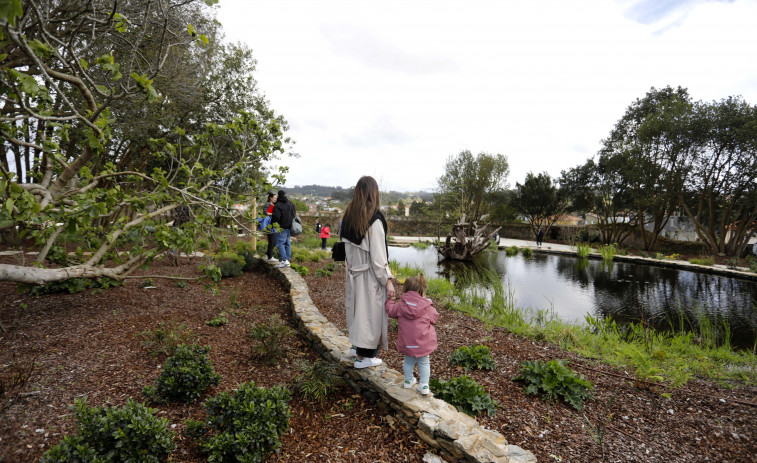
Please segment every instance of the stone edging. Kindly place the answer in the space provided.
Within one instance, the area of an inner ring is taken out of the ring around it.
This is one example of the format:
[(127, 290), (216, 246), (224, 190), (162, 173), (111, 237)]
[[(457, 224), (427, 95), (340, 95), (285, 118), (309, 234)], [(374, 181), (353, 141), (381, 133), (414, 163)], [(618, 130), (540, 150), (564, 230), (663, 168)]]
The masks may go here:
[(288, 288), (293, 312), (301, 331), (310, 345), (326, 360), (338, 365), (341, 374), (353, 389), (375, 401), (380, 401), (393, 411), (394, 416), (412, 429), (445, 460), (455, 462), (460, 461), (490, 463), (534, 463), (538, 460), (531, 452), (514, 445), (510, 445), (501, 433), (481, 427), (475, 419), (461, 412), (446, 402), (429, 396), (422, 396), (413, 389), (405, 389), (402, 384), (404, 379), (401, 373), (384, 365), (359, 370), (352, 367), (353, 362), (348, 353), (351, 345), (345, 334), (325, 318), (314, 305), (309, 295), (307, 284), (297, 272), (290, 268), (272, 270), (274, 276)]

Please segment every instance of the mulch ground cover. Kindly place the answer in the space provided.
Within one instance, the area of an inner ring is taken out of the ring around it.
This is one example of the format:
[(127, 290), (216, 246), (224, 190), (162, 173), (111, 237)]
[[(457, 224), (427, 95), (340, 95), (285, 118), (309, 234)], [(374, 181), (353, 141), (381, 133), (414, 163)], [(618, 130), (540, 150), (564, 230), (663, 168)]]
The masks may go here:
[[(196, 343), (211, 346), (210, 358), (223, 380), (206, 394), (206, 398), (252, 380), (257, 386), (292, 385), (299, 371), (294, 366), (296, 360), (316, 361), (316, 354), (296, 336), (287, 340), (284, 360), (273, 366), (251, 350), (250, 326), (277, 313), (293, 327), (286, 293), (265, 268), (220, 282), (217, 295), (197, 280), (178, 285), (177, 281), (151, 277), (154, 288), (143, 287), (149, 275), (199, 276), (198, 260), (183, 259), (178, 267), (161, 261), (118, 288), (34, 297), (17, 291), (16, 284), (0, 282), (0, 322), (5, 330), (0, 339), (0, 374), (7, 374), (11, 365), (34, 365), (32, 376), (22, 391), (28, 395), (13, 400), (0, 417), (0, 462), (38, 461), (44, 452), (75, 428), (69, 407), (78, 397), (86, 397), (90, 405), (123, 405), (128, 398), (143, 400), (141, 389), (157, 379), (163, 359), (149, 355), (138, 334), (156, 328), (160, 322), (185, 323)], [(448, 358), (457, 347), (481, 344), (489, 346), (498, 365), (495, 371), (469, 371), (499, 405), (496, 415), (479, 417), (479, 423), (502, 433), (511, 442), (533, 452), (540, 461), (591, 462), (604, 461), (629, 462), (757, 462), (757, 387), (725, 386), (695, 378), (679, 390), (635, 381), (629, 372), (619, 371), (542, 342), (521, 338), (440, 306), (439, 348), (432, 356), (432, 377), (447, 379), (467, 373), (449, 364)], [(279, 454), (271, 455), (269, 461), (304, 462), (419, 462), (429, 449), (413, 432), (402, 428), (386, 411), (343, 386), (323, 406), (303, 400), (294, 392), (291, 404), (292, 417)], [(567, 359), (569, 366), (593, 382), (595, 400), (585, 402), (584, 413), (595, 425), (603, 416), (608, 424), (601, 448), (590, 436), (579, 413), (565, 404), (545, 402), (524, 393), (522, 384), (513, 381), (523, 360)], [(314, 304), (332, 323), (344, 329), (344, 270), (336, 270), (332, 276), (305, 276)], [(178, 446), (170, 461), (199, 462), (206, 459), (182, 433), (184, 420), (204, 418), (202, 400), (191, 404), (151, 405), (172, 424)], [(380, 353), (387, 365), (401, 372), (402, 357), (393, 345), (397, 333), (390, 330), (390, 351)], [(216, 328), (205, 323), (225, 311), (230, 323)], [(307, 263), (312, 275), (327, 262)], [(17, 256), (3, 256), (0, 263), (18, 263)], [(605, 412), (605, 405), (615, 395), (612, 406)]]

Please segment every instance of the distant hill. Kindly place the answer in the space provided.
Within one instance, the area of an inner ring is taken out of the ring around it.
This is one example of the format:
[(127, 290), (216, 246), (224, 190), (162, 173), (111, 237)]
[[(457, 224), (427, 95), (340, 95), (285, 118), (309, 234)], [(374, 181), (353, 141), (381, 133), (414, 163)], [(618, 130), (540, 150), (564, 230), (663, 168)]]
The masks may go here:
[[(335, 196), (341, 196), (346, 197), (351, 196), (351, 192), (352, 188), (345, 188), (338, 186), (308, 185), (296, 185), (294, 186), (284, 186), (280, 188), (286, 191), (288, 195), (295, 196), (316, 196), (320, 197)], [(391, 191), (381, 193), (387, 199), (382, 199), (382, 203), (385, 201), (393, 203), (400, 199), (405, 199), (420, 198), (429, 202), (433, 197), (433, 193), (424, 191), (416, 192), (404, 192)], [(342, 194), (334, 195), (335, 191)]]

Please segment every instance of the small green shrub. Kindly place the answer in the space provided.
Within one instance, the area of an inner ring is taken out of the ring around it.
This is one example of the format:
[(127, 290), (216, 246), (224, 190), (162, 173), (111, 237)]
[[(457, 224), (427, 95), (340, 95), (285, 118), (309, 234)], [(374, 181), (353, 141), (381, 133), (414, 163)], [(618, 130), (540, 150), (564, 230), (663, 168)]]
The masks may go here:
[(749, 269), (749, 271), (753, 273), (757, 273), (757, 260), (752, 256), (747, 256), (746, 260), (746, 264)]
[(497, 405), (483, 387), (467, 374), (447, 381), (434, 378), (430, 379), (430, 386), (433, 392), (436, 397), (449, 403), (454, 406), (460, 411), (474, 417), (484, 412), (489, 416), (495, 416)]
[(420, 242), (415, 242), (411, 244), (412, 247), (418, 249), (422, 250), (426, 249), (431, 245), (430, 243), (425, 241), (422, 242), (418, 241)]
[(286, 339), (292, 335), (294, 331), (285, 324), (278, 314), (272, 314), (266, 322), (260, 322), (253, 325), (250, 330), (249, 335), (256, 343), (252, 349), (265, 357), (269, 363), (273, 364), (277, 363), (279, 358), (284, 354), (283, 347)]
[(102, 277), (98, 279), (82, 278), (77, 278), (51, 282), (44, 285), (28, 285), (30, 295), (36, 296), (66, 292), (72, 294), (91, 289), (105, 289), (122, 285), (119, 281), (106, 277)]
[(197, 240), (197, 248), (201, 250), (208, 250), (209, 248), (209, 242), (207, 238), (201, 238)]
[(541, 395), (544, 400), (563, 400), (576, 409), (580, 411), (585, 400), (593, 397), (591, 391), (593, 387), (591, 382), (564, 365), (562, 360), (551, 360), (545, 363), (539, 360), (526, 361), (521, 364), (521, 372), (512, 380), (526, 382), (526, 394)]
[(200, 271), (204, 273), (205, 276), (215, 283), (221, 282), (222, 274), (220, 268), (214, 264), (204, 264), (199, 267)]
[(521, 249), (521, 255), (522, 253), (523, 257), (528, 258), (532, 257), (533, 253), (533, 251), (531, 248), (525, 247)]
[(67, 266), (69, 261), (69, 257), (66, 249), (60, 246), (52, 246), (46, 255), (46, 259), (51, 262), (55, 263), (62, 266)]
[(730, 258), (725, 260), (725, 263), (728, 269), (737, 269), (739, 265), (739, 259), (737, 258)]
[(450, 358), (451, 365), (461, 366), (466, 372), (475, 369), (495, 370), (497, 365), (491, 354), (490, 347), (483, 345), (476, 345), (472, 346), (461, 346), (454, 351)]
[(396, 332), (398, 332), (398, 320), (396, 319), (389, 319), (388, 327), (389, 331)]
[(236, 277), (242, 274), (246, 265), (246, 261), (245, 258), (231, 251), (226, 251), (220, 253), (214, 257), (215, 262), (220, 271), (222, 278)]
[(160, 462), (166, 460), (175, 448), (173, 434), (170, 430), (168, 421), (164, 418), (157, 418), (153, 409), (129, 399), (124, 407), (89, 407), (86, 403), (86, 399), (76, 399), (74, 407), (74, 417), (77, 422), (78, 435), (66, 435), (61, 442), (46, 452), (41, 459), (41, 463), (96, 462)]
[(169, 356), (173, 355), (178, 345), (191, 342), (191, 330), (183, 323), (178, 325), (173, 321), (169, 323), (161, 321), (156, 329), (143, 331), (137, 335), (140, 340), (143, 347), (145, 347), (152, 356), (164, 355)]
[(290, 409), (288, 403), (291, 398), (291, 392), (284, 386), (275, 386), (268, 388), (259, 388), (252, 382), (241, 384), (233, 394), (224, 392), (206, 401), (205, 406), (208, 417), (208, 426), (212, 432), (211, 436), (200, 440), (201, 451), (208, 454), (208, 462), (262, 462), (281, 446), (280, 435), (289, 428)]
[(701, 258), (692, 258), (688, 260), (691, 264), (707, 266), (713, 266), (715, 262), (713, 257), (705, 257)]
[(291, 263), (290, 265), (292, 269), (294, 269), (298, 274), (302, 276), (306, 276), (310, 275), (310, 271), (308, 267), (302, 265), (294, 264), (296, 263)]
[(319, 269), (313, 274), (317, 277), (319, 277), (332, 276), (335, 269), (336, 269), (337, 265), (336, 263), (332, 262)]
[(229, 322), (227, 316), (226, 312), (222, 312), (217, 315), (217, 316), (210, 320), (205, 322), (206, 325), (213, 327), (218, 327), (226, 325)]
[(192, 440), (197, 440), (201, 438), (206, 434), (208, 430), (204, 422), (202, 421), (192, 419), (188, 419), (184, 421), (184, 429), (183, 434), (187, 437)]
[(156, 379), (154, 387), (147, 387), (142, 390), (145, 395), (156, 402), (169, 402), (173, 401), (188, 402), (200, 397), (207, 388), (220, 382), (221, 376), (215, 372), (208, 355), (210, 348), (196, 345), (182, 345), (177, 346), (174, 355), (168, 358), (165, 363), (161, 375)]
[(519, 252), (519, 248), (514, 245), (509, 247), (505, 248), (505, 252), (506, 256), (511, 257), (517, 255)]
[(334, 389), (344, 384), (344, 380), (339, 374), (337, 366), (335, 364), (320, 360), (316, 362), (309, 362), (302, 360), (298, 360), (295, 365), (301, 372), (295, 379), (295, 386), (302, 397), (306, 400), (311, 400), (322, 404)]
[(154, 281), (150, 278), (146, 278), (140, 285), (140, 287), (144, 288), (151, 287), (155, 287), (155, 285)]

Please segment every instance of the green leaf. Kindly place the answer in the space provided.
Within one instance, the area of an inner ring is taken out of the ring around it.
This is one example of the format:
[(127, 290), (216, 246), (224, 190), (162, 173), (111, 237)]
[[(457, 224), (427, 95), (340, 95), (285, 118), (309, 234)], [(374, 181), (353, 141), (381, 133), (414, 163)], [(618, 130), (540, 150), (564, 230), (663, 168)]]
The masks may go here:
[(87, 70), (89, 64), (85, 59), (81, 58), (79, 59), (79, 63), (84, 70)]
[(4, 61), (7, 57), (8, 55), (4, 53), (3, 53), (1, 54), (0, 55), (0, 62)]
[(15, 22), (17, 17), (23, 17), (23, 10), (22, 5), (20, 0), (0, 0), (0, 18), (5, 18), (10, 26), (15, 26)]
[(12, 214), (13, 210), (14, 203), (15, 203), (14, 199), (8, 198), (5, 203), (5, 208), (9, 214)]

